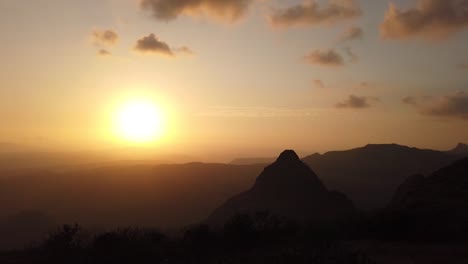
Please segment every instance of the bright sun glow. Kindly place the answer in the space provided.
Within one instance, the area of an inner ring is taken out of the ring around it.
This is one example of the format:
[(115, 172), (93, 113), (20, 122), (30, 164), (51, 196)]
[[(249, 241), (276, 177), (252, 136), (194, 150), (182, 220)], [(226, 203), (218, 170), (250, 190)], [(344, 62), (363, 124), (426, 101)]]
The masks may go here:
[(117, 128), (121, 137), (128, 141), (140, 143), (154, 141), (163, 135), (163, 116), (159, 108), (151, 102), (145, 101), (134, 101), (126, 104), (119, 110), (117, 117)]

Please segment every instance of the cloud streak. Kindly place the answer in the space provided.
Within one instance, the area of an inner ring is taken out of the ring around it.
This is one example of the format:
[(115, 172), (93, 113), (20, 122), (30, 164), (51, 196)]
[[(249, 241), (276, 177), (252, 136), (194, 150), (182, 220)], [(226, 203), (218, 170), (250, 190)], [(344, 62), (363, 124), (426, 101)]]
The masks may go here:
[(358, 17), (362, 15), (361, 9), (355, 0), (329, 0), (327, 6), (321, 7), (315, 0), (283, 9), (275, 9), (270, 17), (270, 22), (273, 26), (285, 28), (285, 27), (302, 26), (313, 26), (327, 24), (329, 25), (338, 23)]
[(244, 17), (253, 1), (254, 0), (141, 0), (140, 5), (143, 9), (150, 10), (156, 19), (164, 21), (169, 21), (175, 19), (181, 15), (200, 16), (206, 15), (212, 18), (219, 19), (228, 22), (234, 22)]
[(325, 88), (325, 85), (323, 81), (319, 79), (317, 79), (313, 80), (313, 81), (316, 87), (321, 88)]
[(352, 48), (350, 47), (344, 47), (344, 49), (343, 49), (348, 57), (349, 57), (349, 60), (353, 63), (357, 63), (359, 60), (359, 56), (355, 53), (354, 52)]
[(384, 20), (380, 26), (380, 33), (382, 38), (386, 39), (399, 40), (419, 37), (428, 40), (443, 40), (452, 36), (456, 33), (465, 29), (468, 27), (468, 0), (418, 0), (417, 6), (409, 9), (403, 10), (390, 3), (385, 15)]
[(355, 40), (362, 39), (364, 35), (364, 31), (361, 28), (357, 27), (350, 27), (344, 32), (340, 38), (339, 42), (342, 43), (343, 43)]
[(336, 104), (337, 109), (338, 108), (343, 108), (362, 109), (371, 107), (370, 101), (379, 101), (379, 99), (378, 98), (362, 96), (350, 95), (347, 99), (342, 102)]
[(409, 96), (402, 98), (402, 103), (409, 105), (415, 106), (417, 105), (419, 100), (418, 99), (418, 98), (412, 96)]
[(463, 70), (468, 70), (468, 63), (459, 63), (461, 64), (457, 65), (458, 69)]
[(438, 117), (451, 118), (456, 118), (461, 119), (468, 120), (468, 96), (465, 92), (461, 91), (456, 93), (452, 95), (437, 97), (413, 97), (409, 96), (402, 99), (403, 103), (410, 105), (416, 108), (421, 114), (426, 115)]
[(103, 46), (112, 46), (118, 43), (119, 40), (119, 36), (115, 31), (111, 30), (96, 30), (92, 32), (92, 35), (93, 41), (96, 45)]
[(213, 107), (204, 112), (199, 113), (198, 116), (217, 117), (231, 117), (242, 118), (240, 117), (249, 118), (264, 118), (287, 117), (299, 117), (316, 116), (319, 110), (313, 109), (299, 109), (287, 108), (265, 107), (239, 107), (221, 106), (219, 107)]
[(106, 57), (104, 56), (110, 56), (112, 55), (111, 52), (110, 52), (105, 49), (101, 49), (97, 52), (98, 56)]
[(186, 46), (183, 46), (175, 49), (176, 52), (188, 55), (194, 55), (195, 53), (192, 49)]
[(327, 67), (340, 67), (344, 65), (344, 59), (339, 53), (332, 49), (327, 49), (329, 50), (315, 50), (304, 56), (303, 58), (306, 63), (322, 66)]

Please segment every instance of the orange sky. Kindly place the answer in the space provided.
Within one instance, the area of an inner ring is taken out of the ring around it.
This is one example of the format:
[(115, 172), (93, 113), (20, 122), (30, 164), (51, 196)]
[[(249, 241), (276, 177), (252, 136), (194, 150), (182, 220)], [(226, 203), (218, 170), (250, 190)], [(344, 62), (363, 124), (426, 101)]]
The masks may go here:
[(332, 0), (328, 1), (222, 0), (171, 1), (167, 0), (133, 0), (81, 1), (47, 0), (30, 2), (5, 0), (0, 3), (0, 30), (2, 37), (0, 56), (3, 66), (0, 72), (0, 141), (56, 149), (105, 149), (136, 145), (117, 136), (112, 122), (121, 107), (131, 100), (149, 99), (165, 113), (164, 136), (146, 146), (165, 152), (201, 155), (270, 156), (285, 148), (293, 148), (305, 154), (321, 151), (350, 148), (371, 143), (396, 143), (425, 148), (449, 149), (459, 142), (468, 142), (468, 14), (456, 10), (466, 10), (468, 2), (451, 0), (372, 1)]

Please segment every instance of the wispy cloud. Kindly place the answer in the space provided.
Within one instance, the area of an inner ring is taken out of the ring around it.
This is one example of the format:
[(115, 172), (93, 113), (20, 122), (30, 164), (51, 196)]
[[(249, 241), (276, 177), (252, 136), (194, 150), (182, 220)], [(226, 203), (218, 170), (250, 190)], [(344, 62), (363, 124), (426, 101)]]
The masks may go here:
[(316, 87), (321, 88), (325, 88), (325, 85), (323, 81), (319, 79), (317, 79), (313, 80), (313, 81)]
[(176, 52), (188, 55), (194, 55), (195, 53), (192, 49), (186, 46), (183, 46), (175, 49)]
[(278, 27), (309, 26), (328, 24), (328, 25), (337, 23), (352, 19), (361, 16), (362, 12), (357, 2), (353, 0), (329, 0), (327, 5), (323, 7), (320, 6), (317, 1), (312, 0), (308, 2), (283, 9), (275, 9), (270, 17), (270, 22), (273, 26)]
[(355, 40), (362, 39), (364, 35), (364, 32), (362, 28), (356, 27), (350, 27), (343, 32), (339, 39), (339, 43), (343, 43)]
[(321, 66), (330, 67), (340, 67), (344, 65), (344, 59), (339, 53), (332, 49), (327, 49), (329, 50), (314, 50), (308, 54), (303, 57), (304, 61), (307, 63)]
[(164, 21), (169, 21), (174, 19), (181, 15), (199, 16), (203, 16), (203, 15), (228, 22), (233, 22), (242, 18), (247, 12), (254, 0), (141, 0), (140, 4), (143, 9), (150, 10), (156, 19)]
[(457, 68), (461, 70), (468, 70), (468, 63), (461, 63), (457, 65)]
[(394, 4), (390, 3), (383, 22), (380, 26), (380, 30), (381, 36), (385, 39), (405, 39), (417, 37), (430, 40), (437, 40), (446, 39), (452, 36), (456, 33), (468, 27), (468, 0), (418, 0), (416, 7), (404, 10), (400, 9)]
[(98, 56), (103, 56), (103, 57), (107, 56), (111, 56), (111, 52), (110, 52), (105, 49), (100, 49), (97, 53)]
[(316, 116), (320, 112), (316, 109), (300, 109), (286, 108), (264, 107), (238, 107), (220, 106), (218, 107), (213, 107), (204, 112), (198, 114), (199, 116), (220, 117), (245, 117), (249, 118), (272, 117), (297, 117)]
[(348, 46), (343, 48), (345, 49), (344, 50), (346, 54), (349, 58), (349, 60), (353, 63), (355, 63), (359, 61), (359, 56), (355, 53), (354, 52), (352, 48)]
[(338, 108), (345, 108), (360, 109), (367, 108), (371, 107), (371, 101), (380, 101), (378, 98), (374, 97), (358, 96), (354, 95), (350, 95), (347, 99), (341, 102), (336, 104), (337, 109)]
[(368, 88), (370, 87), (370, 83), (366, 81), (363, 81), (359, 83), (358, 87), (361, 88)]
[(118, 43), (119, 39), (119, 36), (115, 31), (111, 30), (94, 30), (91, 35), (92, 35), (93, 43), (100, 46), (112, 46)]
[(421, 114), (426, 115), (440, 117), (453, 118), (468, 119), (468, 94), (462, 91), (461, 91), (454, 94), (445, 96), (435, 97), (415, 97), (409, 96), (402, 99), (403, 103), (410, 105), (416, 108)]
[(418, 105), (419, 99), (413, 96), (407, 96), (401, 99), (402, 103), (409, 105), (413, 105), (414, 106)]

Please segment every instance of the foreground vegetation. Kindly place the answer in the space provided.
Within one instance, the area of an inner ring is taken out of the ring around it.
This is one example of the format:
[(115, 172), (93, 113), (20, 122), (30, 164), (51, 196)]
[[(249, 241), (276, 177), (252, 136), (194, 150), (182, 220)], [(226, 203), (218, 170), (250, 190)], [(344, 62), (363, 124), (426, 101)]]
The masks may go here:
[(47, 240), (35, 247), (19, 252), (4, 253), (0, 258), (0, 262), (5, 263), (136, 263), (282, 263), (369, 264), (374, 263), (361, 253), (349, 251), (338, 242), (333, 242), (332, 233), (325, 229), (305, 228), (286, 221), (281, 221), (277, 218), (266, 213), (258, 213), (254, 216), (238, 215), (233, 218), (221, 228), (215, 230), (206, 225), (193, 226), (184, 230), (180, 236), (171, 238), (158, 231), (129, 228), (100, 233), (87, 238), (86, 232), (78, 226), (65, 225), (49, 236)]
[(424, 243), (440, 243), (465, 245), (468, 235), (466, 225), (454, 229), (452, 225), (448, 225), (444, 219), (423, 217), (406, 212), (383, 211), (370, 214), (361, 214), (350, 216), (340, 221), (313, 222), (300, 225), (274, 216), (266, 212), (259, 212), (253, 215), (238, 215), (232, 218), (223, 226), (213, 228), (207, 225), (199, 225), (186, 228), (177, 235), (168, 236), (157, 230), (126, 228), (93, 234), (77, 225), (64, 225), (53, 232), (43, 241), (24, 250), (4, 253), (0, 254), (0, 264), (43, 263), (68, 263), (72, 264), (91, 263), (199, 263), (207, 264), (214, 263), (301, 263), (334, 264), (370, 264), (374, 263), (367, 255), (350, 245), (357, 241), (391, 241), (417, 244)]

